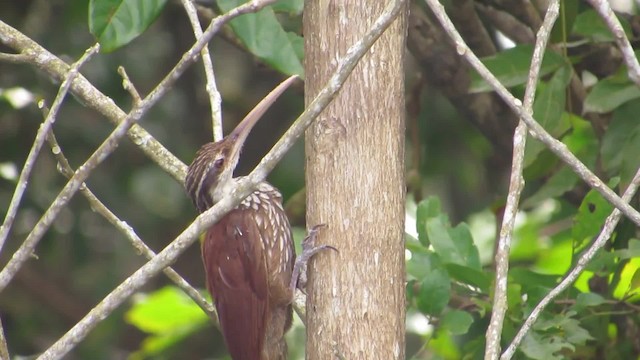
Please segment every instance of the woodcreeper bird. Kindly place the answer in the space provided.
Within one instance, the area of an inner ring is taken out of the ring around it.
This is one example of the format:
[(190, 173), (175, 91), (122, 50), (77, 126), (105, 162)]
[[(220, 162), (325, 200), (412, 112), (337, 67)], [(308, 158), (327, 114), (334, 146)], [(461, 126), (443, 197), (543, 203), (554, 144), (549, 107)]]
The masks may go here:
[[(310, 257), (318, 251), (331, 246), (310, 247), (306, 238), (303, 244), (303, 252), (297, 261), (290, 225), (282, 205), (282, 196), (276, 188), (263, 181), (256, 189), (237, 206), (207, 230), (201, 249), (208, 289), (214, 300), (222, 333), (229, 352), (234, 360), (284, 360), (287, 356), (287, 346), (284, 335), (292, 323), (292, 299), (297, 283), (299, 271)], [(220, 141), (206, 144), (200, 148), (188, 170), (185, 186), (188, 193), (199, 212), (203, 213), (230, 192), (238, 180), (233, 175), (243, 145), (251, 129), (272, 103), (297, 77), (290, 77), (276, 88), (245, 117), (230, 134)]]

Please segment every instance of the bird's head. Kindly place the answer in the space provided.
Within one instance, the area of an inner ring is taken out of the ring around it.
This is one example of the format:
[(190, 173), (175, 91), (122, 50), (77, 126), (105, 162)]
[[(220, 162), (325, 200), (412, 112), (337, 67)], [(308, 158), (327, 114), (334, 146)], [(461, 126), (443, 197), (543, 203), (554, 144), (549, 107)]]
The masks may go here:
[(220, 200), (232, 188), (234, 181), (233, 174), (246, 138), (253, 127), (275, 100), (296, 80), (298, 76), (292, 76), (280, 84), (265, 97), (236, 127), (232, 132), (220, 141), (203, 145), (197, 152), (193, 161), (189, 167), (185, 181), (185, 188), (199, 212), (204, 212)]

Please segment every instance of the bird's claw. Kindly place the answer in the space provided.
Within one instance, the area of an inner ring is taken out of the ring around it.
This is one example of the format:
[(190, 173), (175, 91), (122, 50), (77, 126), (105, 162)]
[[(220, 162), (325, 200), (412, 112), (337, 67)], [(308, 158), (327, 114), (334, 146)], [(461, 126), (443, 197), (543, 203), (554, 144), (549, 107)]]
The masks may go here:
[(330, 245), (321, 245), (315, 246), (315, 241), (318, 231), (328, 225), (324, 224), (320, 224), (313, 227), (302, 242), (302, 252), (296, 259), (290, 284), (290, 289), (293, 294), (296, 288), (299, 288), (299, 284), (306, 284), (306, 273), (305, 269), (308, 262), (314, 255), (323, 250), (330, 249), (339, 252), (336, 248)]

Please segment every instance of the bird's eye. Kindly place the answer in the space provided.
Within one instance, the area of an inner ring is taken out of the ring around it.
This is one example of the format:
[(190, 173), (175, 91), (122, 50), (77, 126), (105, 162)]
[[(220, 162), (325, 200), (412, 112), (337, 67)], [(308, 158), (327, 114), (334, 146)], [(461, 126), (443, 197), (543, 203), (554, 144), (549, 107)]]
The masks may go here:
[(224, 162), (224, 158), (219, 158), (215, 160), (214, 165), (215, 168), (219, 169), (223, 166)]

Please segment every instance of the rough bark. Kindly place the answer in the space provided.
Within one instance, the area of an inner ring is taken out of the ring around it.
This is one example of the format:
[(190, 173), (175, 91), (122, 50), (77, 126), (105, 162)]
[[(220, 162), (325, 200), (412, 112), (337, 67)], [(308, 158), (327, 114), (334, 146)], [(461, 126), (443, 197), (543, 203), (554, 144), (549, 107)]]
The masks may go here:
[[(340, 252), (322, 252), (310, 262), (307, 313), (307, 359), (404, 359), (405, 306), (404, 219), (405, 184), (404, 179), (404, 46), (406, 35), (406, 14), (402, 14), (377, 42), (356, 68), (338, 96), (306, 133), (307, 225), (324, 224), (329, 226), (320, 231), (318, 242), (334, 245)], [(310, 102), (325, 83), (348, 47), (364, 33), (381, 12), (386, 2), (371, 0), (353, 0), (347, 1), (319, 0), (306, 2), (304, 14), (306, 93), (306, 102)]]

